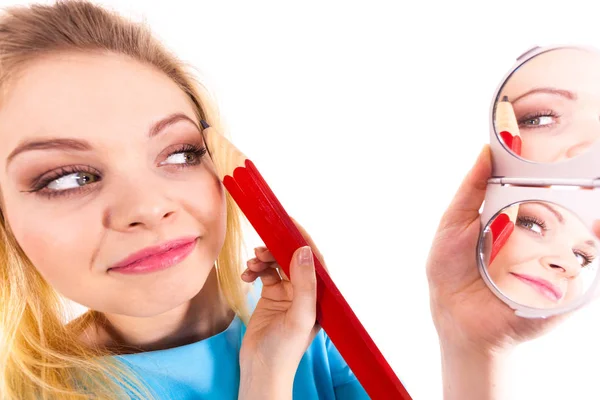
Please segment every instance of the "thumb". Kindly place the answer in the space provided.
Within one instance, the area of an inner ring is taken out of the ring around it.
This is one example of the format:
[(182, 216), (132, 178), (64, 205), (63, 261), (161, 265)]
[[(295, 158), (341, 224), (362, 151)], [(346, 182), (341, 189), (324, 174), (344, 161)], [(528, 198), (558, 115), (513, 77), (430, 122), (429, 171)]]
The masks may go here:
[[(301, 319), (303, 324), (305, 322), (312, 328), (316, 320), (316, 288), (317, 284), (313, 253), (310, 246), (305, 246), (296, 250), (290, 264), (290, 269), (291, 281), (293, 289), (293, 299), (290, 311), (294, 316)], [(307, 318), (306, 322), (303, 318)]]
[(484, 200), (487, 186), (487, 182), (491, 175), (491, 154), (489, 149), (489, 145), (486, 145), (481, 152), (474, 165), (462, 182), (453, 199), (441, 220), (440, 228), (445, 229), (453, 227), (465, 227), (475, 221), (479, 216), (479, 210)]

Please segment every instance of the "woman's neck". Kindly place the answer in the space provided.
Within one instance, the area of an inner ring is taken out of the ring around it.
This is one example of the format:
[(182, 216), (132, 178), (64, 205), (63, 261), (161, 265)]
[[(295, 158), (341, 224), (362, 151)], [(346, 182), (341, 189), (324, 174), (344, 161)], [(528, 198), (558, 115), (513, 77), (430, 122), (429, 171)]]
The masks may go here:
[(189, 301), (160, 315), (140, 318), (113, 314), (103, 314), (96, 324), (85, 331), (83, 338), (85, 342), (104, 348), (118, 354), (124, 354), (167, 349), (193, 343), (215, 335), (225, 330), (234, 318), (234, 314), (219, 290), (216, 271), (213, 267), (201, 291)]

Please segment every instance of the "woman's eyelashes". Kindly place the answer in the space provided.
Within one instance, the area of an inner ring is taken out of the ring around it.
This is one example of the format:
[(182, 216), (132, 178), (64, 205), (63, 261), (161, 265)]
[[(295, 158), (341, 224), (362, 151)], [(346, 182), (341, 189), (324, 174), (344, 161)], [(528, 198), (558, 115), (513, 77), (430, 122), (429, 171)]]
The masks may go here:
[[(543, 235), (547, 228), (545, 221), (534, 216), (525, 216), (519, 215), (516, 221), (516, 225), (537, 235)], [(573, 252), (582, 267), (585, 267), (589, 265), (595, 260), (596, 256), (585, 251), (580, 249), (574, 249)]]
[(582, 250), (574, 250), (574, 253), (576, 257), (580, 263), (582, 267), (585, 267), (589, 265), (594, 261), (595, 257), (595, 256), (586, 252)]
[(91, 166), (81, 165), (61, 167), (43, 174), (35, 178), (27, 192), (32, 192), (49, 197), (67, 194), (101, 180), (101, 175), (99, 171)]
[(542, 235), (547, 229), (545, 221), (542, 220), (534, 216), (525, 216), (519, 215), (517, 218), (517, 226), (519, 226), (538, 235)]
[[(30, 189), (25, 192), (32, 192), (49, 198), (59, 196), (64, 196), (83, 192), (88, 190), (103, 179), (100, 171), (90, 166), (84, 165), (74, 165), (61, 167), (38, 176), (30, 183)], [(192, 167), (200, 165), (203, 157), (206, 155), (207, 151), (206, 147), (189, 144), (177, 145), (174, 149), (168, 151), (167, 155), (157, 165), (169, 168), (173, 167), (179, 169)]]
[(165, 160), (160, 162), (159, 165), (172, 165), (181, 168), (197, 165), (201, 163), (202, 158), (206, 155), (207, 151), (206, 147), (188, 144), (180, 145), (176, 150), (169, 152)]
[(541, 110), (525, 114), (519, 117), (517, 121), (520, 129), (534, 129), (547, 128), (559, 123), (560, 118), (561, 116), (553, 110)]

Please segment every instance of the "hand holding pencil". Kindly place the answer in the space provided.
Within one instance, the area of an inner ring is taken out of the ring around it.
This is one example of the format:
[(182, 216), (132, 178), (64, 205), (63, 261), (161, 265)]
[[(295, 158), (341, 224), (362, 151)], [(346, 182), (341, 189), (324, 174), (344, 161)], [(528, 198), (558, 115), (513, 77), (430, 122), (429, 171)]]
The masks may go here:
[[(210, 149), (220, 148), (221, 154), (227, 154), (226, 160), (216, 167), (225, 187), (259, 235), (285, 274), (294, 280), (290, 273), (290, 265), (294, 254), (297, 249), (309, 244), (276, 197), (252, 161), (231, 144), (227, 139), (202, 121), (203, 133)], [(316, 278), (316, 294), (317, 302), (316, 313), (317, 321), (327, 334), (371, 399), (378, 400), (411, 400), (410, 396), (400, 381), (319, 260), (315, 258), (314, 263)]]

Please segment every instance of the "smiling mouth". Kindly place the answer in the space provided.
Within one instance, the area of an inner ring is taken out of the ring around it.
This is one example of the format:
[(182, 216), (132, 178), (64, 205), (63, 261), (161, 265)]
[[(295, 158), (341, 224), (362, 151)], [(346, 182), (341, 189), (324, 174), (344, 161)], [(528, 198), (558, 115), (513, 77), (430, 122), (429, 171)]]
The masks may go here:
[(196, 247), (197, 241), (197, 237), (185, 237), (144, 249), (128, 257), (122, 261), (112, 266), (108, 271), (124, 274), (131, 274), (148, 273), (168, 268), (177, 264), (184, 260)]
[(518, 279), (527, 284), (548, 299), (557, 304), (563, 297), (563, 292), (555, 285), (543, 279), (527, 275), (525, 275), (514, 273), (510, 273)]

